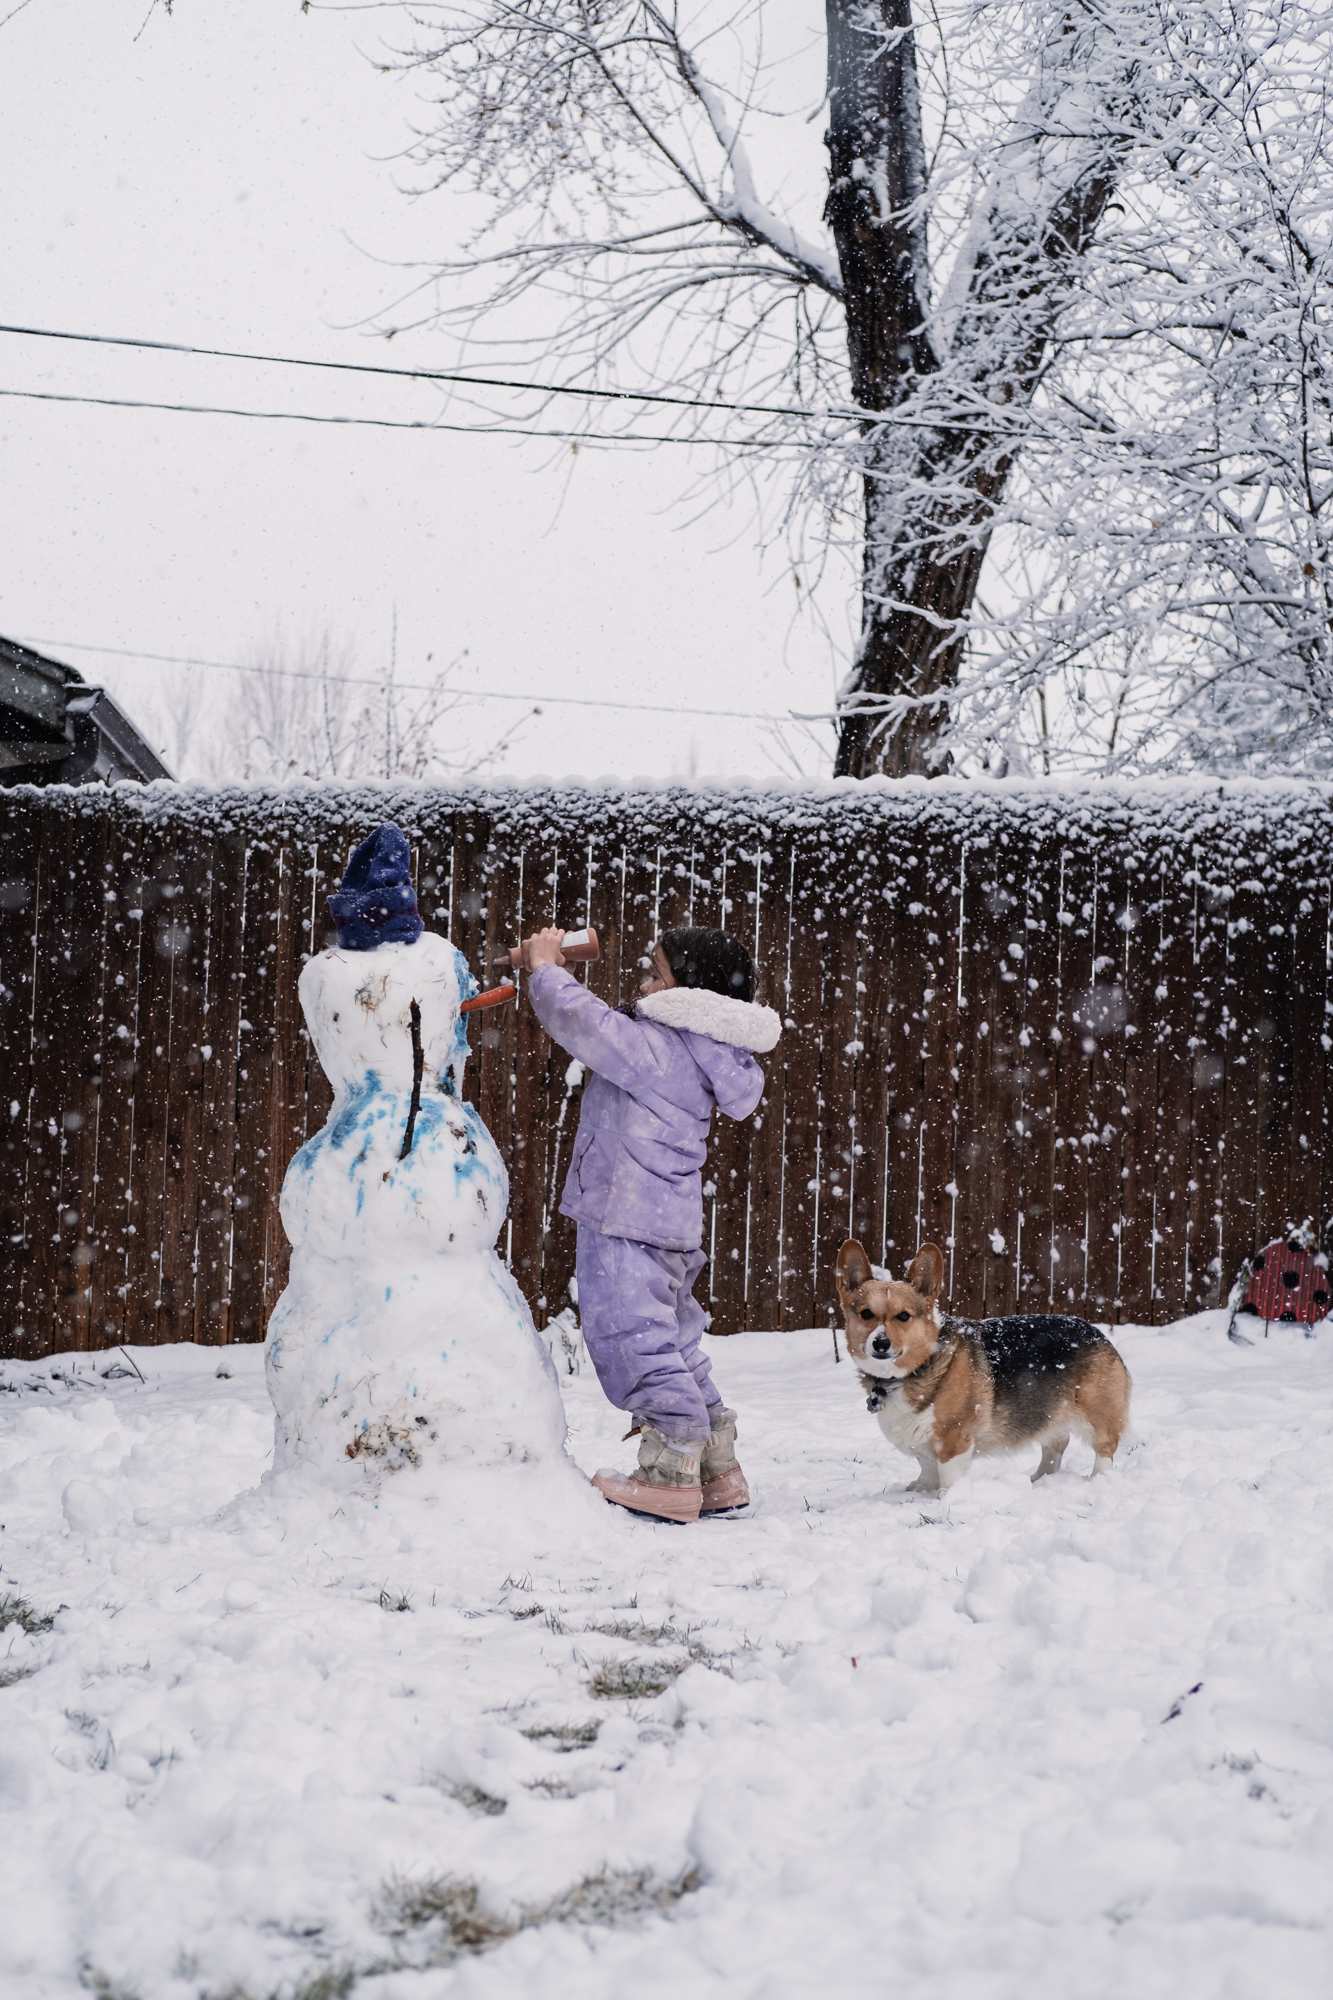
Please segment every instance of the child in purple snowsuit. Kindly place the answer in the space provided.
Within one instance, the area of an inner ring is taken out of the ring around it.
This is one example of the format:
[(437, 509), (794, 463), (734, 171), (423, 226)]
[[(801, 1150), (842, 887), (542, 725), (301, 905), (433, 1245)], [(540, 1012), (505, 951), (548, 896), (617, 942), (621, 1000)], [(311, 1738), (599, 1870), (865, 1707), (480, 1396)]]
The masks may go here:
[(753, 1002), (753, 966), (745, 949), (720, 930), (668, 930), (657, 945), (633, 1015), (606, 1006), (563, 967), (560, 929), (548, 929), (527, 940), (528, 996), (545, 1031), (590, 1071), (560, 1210), (577, 1223), (578, 1308), (588, 1350), (608, 1399), (633, 1415), (641, 1446), (636, 1474), (597, 1473), (594, 1482), (609, 1501), (678, 1522), (745, 1504), (749, 1496), (734, 1452), (736, 1415), (723, 1405), (700, 1343), (707, 1319), (692, 1290), (703, 1266), (701, 1174), (714, 1107), (739, 1120), (754, 1113), (765, 1084), (756, 1056), (775, 1047), (782, 1027), (775, 1012)]

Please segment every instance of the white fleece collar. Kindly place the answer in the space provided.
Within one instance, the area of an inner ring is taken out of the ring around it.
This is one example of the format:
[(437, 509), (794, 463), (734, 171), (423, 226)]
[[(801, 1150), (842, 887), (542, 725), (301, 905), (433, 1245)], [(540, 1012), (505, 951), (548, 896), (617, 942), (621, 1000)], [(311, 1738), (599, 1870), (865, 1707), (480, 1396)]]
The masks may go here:
[(775, 1047), (782, 1031), (780, 1018), (773, 1009), (751, 1002), (747, 1002), (706, 989), (674, 986), (638, 999), (637, 1013), (660, 1024), (705, 1035), (716, 1041), (759, 1054), (768, 1053)]

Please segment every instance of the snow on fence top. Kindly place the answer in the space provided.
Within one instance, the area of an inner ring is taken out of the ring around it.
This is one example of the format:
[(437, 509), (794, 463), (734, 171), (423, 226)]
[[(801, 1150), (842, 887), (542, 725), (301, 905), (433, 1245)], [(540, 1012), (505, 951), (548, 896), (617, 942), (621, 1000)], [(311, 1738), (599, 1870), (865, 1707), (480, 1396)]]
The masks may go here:
[(635, 783), (492, 782), (447, 786), (419, 783), (239, 785), (216, 788), (160, 782), (99, 787), (14, 787), (3, 796), (16, 807), (39, 802), (47, 813), (98, 816), (110, 810), (130, 821), (259, 838), (279, 825), (285, 839), (317, 841), (338, 829), (390, 819), (419, 835), (459, 815), (482, 816), (519, 836), (550, 839), (598, 831), (609, 823), (634, 827), (644, 840), (707, 832), (740, 842), (804, 834), (845, 848), (864, 838), (942, 838), (952, 843), (1126, 841), (1130, 850), (1198, 847), (1208, 852), (1246, 851), (1264, 865), (1319, 865), (1333, 837), (1333, 783), (1291, 779), (1181, 778), (1113, 781), (879, 779), (736, 786)]
[[(717, 1135), (707, 1227), (713, 1312), (720, 1329), (824, 1321), (832, 1256), (848, 1232), (896, 1264), (927, 1234), (944, 1243), (956, 1310), (1076, 1305), (1102, 1318), (1162, 1319), (1218, 1299), (1245, 1254), (1287, 1222), (1333, 1209), (1333, 1136), (1327, 1131), (1333, 787), (1309, 782), (985, 783), (910, 780), (744, 788), (559, 785), (23, 788), (0, 793), (0, 1107), (0, 1215), (11, 1253), (0, 1277), (0, 1341), (30, 1354), (121, 1339), (257, 1338), (286, 1269), (274, 1197), (288, 1158), (323, 1118), (328, 1091), (304, 1040), (294, 993), (301, 960), (327, 941), (325, 903), (356, 840), (381, 819), (396, 819), (412, 840), (422, 914), (485, 972), (499, 947), (544, 922), (595, 923), (606, 949), (589, 980), (609, 999), (632, 992), (637, 959), (667, 923), (727, 924), (755, 951), (764, 995), (789, 1021), (758, 1118)], [(555, 1209), (577, 1114), (564, 1072), (526, 1010), (504, 1009), (474, 1025), (470, 1087), (509, 1164), (515, 1190), (503, 1249), (539, 1314), (565, 1305), (573, 1244)]]

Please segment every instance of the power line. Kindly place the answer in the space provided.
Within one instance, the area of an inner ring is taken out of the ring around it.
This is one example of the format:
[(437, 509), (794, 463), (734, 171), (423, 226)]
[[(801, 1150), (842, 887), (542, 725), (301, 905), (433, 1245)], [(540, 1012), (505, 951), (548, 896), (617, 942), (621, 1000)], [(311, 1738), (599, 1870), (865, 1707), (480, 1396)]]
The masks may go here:
[(672, 407), (816, 419), (827, 416), (855, 417), (855, 411), (825, 411), (675, 395), (661, 391), (613, 389), (572, 384), (559, 384), (435, 369), (425, 369), (227, 349), (158, 339), (99, 334), (0, 323), (0, 334), (248, 362), (274, 366), (380, 376), (390, 378), (512, 390), (582, 399), (659, 404)]
[[(883, 428), (975, 433), (980, 428), (996, 439), (1019, 432), (996, 427), (990, 407), (971, 418), (909, 416), (895, 410), (877, 411), (832, 405), (825, 409), (681, 396), (658, 390), (605, 388), (503, 377), (227, 349), (141, 337), (118, 336), (0, 323), (0, 335), (78, 343), (301, 369), (372, 375), (402, 380), (521, 391), (532, 394), (821, 421), (838, 421)], [(772, 440), (715, 438), (700, 440), (670, 436), (506, 429), (500, 425), (453, 425), (383, 419), (314, 417), (301, 420), (370, 425), (388, 428), (429, 428), (464, 431), (470, 430), (604, 442), (693, 443), (772, 449)], [(126, 402), (116, 407), (179, 409), (214, 414), (279, 416), (285, 413), (220, 410), (205, 406)], [(96, 402), (103, 399), (49, 396), (45, 399)], [(39, 393), (3, 391), (7, 394)]]
[[(165, 664), (253, 674), (266, 673), (333, 684), (385, 688), (385, 677), (336, 675), (314, 670), (291, 669), (253, 663), (224, 662), (192, 656), (166, 655), (115, 646), (27, 637), (19, 642), (34, 649), (48, 649), (53, 653), (80, 651), (123, 658), (144, 664)], [(796, 718), (793, 712), (768, 712), (624, 701), (607, 698), (515, 693), (504, 691), (454, 689), (454, 693), (463, 700), (519, 703), (539, 708), (551, 706), (576, 706), (644, 713), (672, 714), (786, 723)], [(405, 692), (437, 692), (438, 682), (427, 683), (395, 680), (394, 687)]]
[(462, 424), (431, 420), (410, 420), (268, 410), (69, 393), (0, 388), (2, 398), (114, 409), (214, 415), (256, 420), (491, 436), (529, 437), (572, 444), (717, 446), (732, 449), (773, 449), (772, 441), (752, 438), (695, 437), (670, 434), (612, 433), (551, 429), (504, 424)]

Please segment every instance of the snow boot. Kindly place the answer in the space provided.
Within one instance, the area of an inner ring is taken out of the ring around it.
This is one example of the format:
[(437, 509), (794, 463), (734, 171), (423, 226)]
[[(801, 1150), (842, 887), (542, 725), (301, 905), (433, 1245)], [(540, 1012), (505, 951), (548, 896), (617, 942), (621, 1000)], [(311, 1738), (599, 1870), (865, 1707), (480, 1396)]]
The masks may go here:
[(705, 1447), (701, 1442), (674, 1442), (648, 1423), (639, 1427), (640, 1442), (637, 1472), (626, 1475), (608, 1470), (598, 1471), (591, 1481), (606, 1500), (630, 1510), (664, 1520), (681, 1523), (697, 1521), (701, 1507), (700, 1460)]
[(712, 1412), (710, 1437), (703, 1447), (700, 1469), (702, 1496), (700, 1513), (709, 1514), (731, 1511), (749, 1505), (750, 1497), (748, 1486), (735, 1454), (737, 1421), (735, 1411), (719, 1406)]

